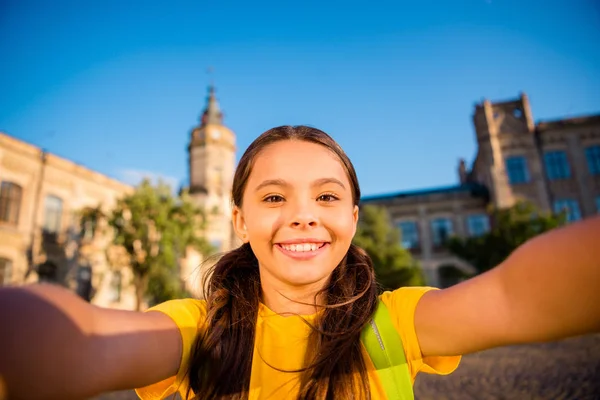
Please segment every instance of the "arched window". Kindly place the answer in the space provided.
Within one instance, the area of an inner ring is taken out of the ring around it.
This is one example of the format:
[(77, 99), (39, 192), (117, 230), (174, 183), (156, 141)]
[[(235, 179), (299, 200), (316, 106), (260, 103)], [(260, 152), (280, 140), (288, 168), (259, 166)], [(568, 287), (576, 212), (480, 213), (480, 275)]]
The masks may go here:
[(45, 212), (43, 230), (47, 233), (59, 233), (61, 225), (62, 213), (62, 201), (59, 197), (51, 195), (47, 195), (45, 201)]
[(7, 181), (2, 181), (0, 188), (0, 222), (4, 222), (10, 224), (17, 225), (19, 217), (22, 195), (22, 187), (13, 182)]

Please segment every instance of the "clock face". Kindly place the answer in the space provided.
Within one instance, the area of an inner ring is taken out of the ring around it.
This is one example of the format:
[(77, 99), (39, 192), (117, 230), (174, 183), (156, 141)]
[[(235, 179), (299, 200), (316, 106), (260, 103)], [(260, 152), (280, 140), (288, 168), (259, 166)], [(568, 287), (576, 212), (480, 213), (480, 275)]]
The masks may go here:
[(221, 135), (221, 132), (218, 130), (214, 130), (212, 133), (212, 138), (215, 139), (219, 139)]

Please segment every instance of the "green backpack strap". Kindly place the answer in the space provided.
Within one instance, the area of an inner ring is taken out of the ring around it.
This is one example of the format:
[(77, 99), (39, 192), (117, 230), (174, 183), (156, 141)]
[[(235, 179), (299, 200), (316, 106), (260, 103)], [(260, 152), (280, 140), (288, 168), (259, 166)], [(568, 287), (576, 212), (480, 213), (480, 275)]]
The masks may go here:
[(383, 302), (379, 300), (375, 313), (370, 323), (366, 325), (361, 334), (361, 340), (367, 351), (376, 369), (381, 382), (389, 400), (414, 400), (413, 388), (401, 338), (392, 323), (391, 317), (387, 308)]

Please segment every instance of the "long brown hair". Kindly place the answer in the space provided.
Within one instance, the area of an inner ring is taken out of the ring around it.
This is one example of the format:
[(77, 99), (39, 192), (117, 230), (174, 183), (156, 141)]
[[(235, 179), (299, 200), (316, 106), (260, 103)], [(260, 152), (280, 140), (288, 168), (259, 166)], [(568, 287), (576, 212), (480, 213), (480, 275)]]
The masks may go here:
[[(207, 301), (207, 320), (193, 348), (188, 374), (190, 387), (198, 399), (248, 399), (256, 325), (261, 292), (258, 262), (248, 243), (226, 254), (215, 264), (206, 285), (205, 294)], [(371, 259), (361, 248), (351, 245), (346, 255), (333, 272), (328, 285), (321, 291), (326, 301), (323, 311), (314, 322), (309, 339), (306, 367), (301, 369), (299, 399), (345, 399), (370, 398), (370, 394), (366, 369), (361, 350), (360, 332), (368, 322), (376, 307), (378, 291)], [(354, 166), (339, 145), (327, 134), (317, 129), (305, 126), (281, 126), (267, 131), (257, 138), (244, 153), (235, 172), (232, 191), (232, 199), (235, 206), (241, 207), (244, 191), (256, 157), (267, 145), (284, 140), (297, 140), (315, 143), (327, 148), (338, 156), (346, 171), (351, 184), (354, 204), (358, 205), (360, 198), (360, 190)], [(355, 380), (356, 372), (360, 378)]]

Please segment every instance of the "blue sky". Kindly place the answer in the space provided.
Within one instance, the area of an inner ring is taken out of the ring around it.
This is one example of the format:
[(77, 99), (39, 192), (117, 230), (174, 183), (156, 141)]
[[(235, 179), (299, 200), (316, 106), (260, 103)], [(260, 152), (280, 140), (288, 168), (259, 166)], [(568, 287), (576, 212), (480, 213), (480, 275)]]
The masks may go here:
[(0, 130), (113, 177), (134, 183), (142, 175), (162, 176), (178, 185), (188, 180), (186, 147), (191, 129), (196, 123), (205, 103), (209, 65), (214, 68), (213, 76), (226, 123), (238, 136), (238, 156), (259, 133), (281, 124), (309, 124), (325, 130), (340, 142), (356, 166), (365, 195), (451, 184), (455, 183), (458, 158), (474, 159), (475, 147), (471, 117), (475, 103), (486, 97), (494, 101), (514, 98), (523, 90), (529, 95), (535, 120), (549, 119), (600, 112), (600, 8), (594, 0), (551, 1), (499, 0), (359, 2), (345, 1), (262, 2), (194, 1), (54, 1), (0, 0)]

